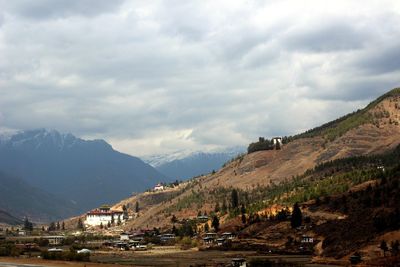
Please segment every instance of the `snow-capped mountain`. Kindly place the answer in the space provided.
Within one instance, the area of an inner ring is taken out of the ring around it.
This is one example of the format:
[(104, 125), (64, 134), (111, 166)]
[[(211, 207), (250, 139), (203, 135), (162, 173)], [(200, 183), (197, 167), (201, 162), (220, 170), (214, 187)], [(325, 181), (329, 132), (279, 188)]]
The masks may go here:
[(6, 146), (16, 148), (39, 150), (44, 149), (54, 149), (60, 151), (73, 148), (75, 146), (82, 145), (90, 143), (97, 143), (109, 148), (112, 149), (110, 145), (103, 140), (85, 140), (77, 138), (70, 133), (61, 133), (55, 130), (39, 129), (31, 130), (18, 132), (14, 134), (6, 134), (0, 135), (0, 146)]
[(214, 170), (219, 170), (225, 162), (246, 151), (245, 147), (238, 146), (223, 149), (213, 150), (205, 152), (199, 151), (181, 150), (168, 154), (158, 155), (154, 155), (144, 158), (144, 161), (156, 168), (160, 172), (173, 179), (177, 179), (182, 180), (203, 174), (206, 174)]

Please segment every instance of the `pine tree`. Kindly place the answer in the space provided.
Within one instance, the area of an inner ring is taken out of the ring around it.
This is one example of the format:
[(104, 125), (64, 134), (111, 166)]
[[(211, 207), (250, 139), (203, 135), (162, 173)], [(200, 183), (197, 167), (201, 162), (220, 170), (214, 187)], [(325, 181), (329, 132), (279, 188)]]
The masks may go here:
[(140, 209), (139, 206), (139, 202), (136, 202), (135, 207), (135, 212), (138, 213)]
[(300, 226), (301, 226), (302, 222), (302, 213), (297, 202), (296, 202), (293, 207), (293, 209), (291, 219), (291, 226), (292, 228), (296, 228)]
[(242, 223), (245, 224), (246, 224), (246, 216), (247, 215), (243, 214), (241, 216)]
[(65, 230), (65, 224), (63, 220), (62, 225), (62, 230)]
[(29, 221), (27, 217), (26, 217), (24, 221), (24, 229), (27, 231), (32, 231), (33, 229), (33, 224)]
[(56, 229), (56, 224), (53, 222), (51, 222), (48, 228), (48, 231), (55, 231)]
[(233, 209), (236, 209), (237, 208), (239, 204), (238, 193), (236, 189), (233, 189), (231, 195), (231, 204)]
[(57, 230), (60, 230), (60, 224), (61, 223), (57, 222), (56, 227)]
[(219, 229), (219, 220), (217, 216), (214, 216), (212, 222), (212, 226), (215, 230), (217, 233)]
[(243, 203), (241, 206), (241, 215), (242, 223), (245, 224), (246, 224), (246, 214), (245, 216), (246, 212), (246, 209)]

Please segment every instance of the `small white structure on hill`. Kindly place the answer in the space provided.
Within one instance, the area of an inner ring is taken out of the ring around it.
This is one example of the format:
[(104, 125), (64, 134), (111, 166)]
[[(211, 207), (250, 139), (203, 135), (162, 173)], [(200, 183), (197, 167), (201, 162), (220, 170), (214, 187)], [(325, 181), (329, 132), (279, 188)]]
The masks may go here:
[(164, 190), (164, 185), (163, 185), (160, 183), (159, 183), (154, 187), (154, 191), (160, 191)]
[(273, 145), (278, 145), (276, 144), (282, 145), (282, 137), (274, 137), (273, 139), (272, 137)]
[(274, 149), (278, 149), (277, 150), (281, 149), (283, 143), (282, 141), (282, 137), (276, 137), (272, 138), (272, 141)]
[(84, 223), (87, 226), (101, 226), (99, 225), (107, 226), (109, 222), (111, 225), (113, 222), (116, 224), (119, 222), (123, 223), (126, 219), (123, 215), (123, 211), (121, 211), (111, 210), (109, 206), (103, 206), (99, 208), (89, 211), (86, 215), (86, 219)]

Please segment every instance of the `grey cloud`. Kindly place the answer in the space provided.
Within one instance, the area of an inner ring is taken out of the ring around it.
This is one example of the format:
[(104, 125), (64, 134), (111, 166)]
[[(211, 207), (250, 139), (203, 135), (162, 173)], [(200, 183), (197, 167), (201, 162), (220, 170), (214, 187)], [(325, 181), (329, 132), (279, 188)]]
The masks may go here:
[[(317, 21), (312, 14), (299, 13), (299, 17), (274, 14), (256, 14), (268, 6), (231, 3), (221, 8), (219, 1), (162, 2), (154, 1), (124, 2), (119, 9), (112, 1), (101, 2), (88, 13), (87, 9), (93, 2), (38, 2), (10, 2), (3, 2), (5, 20), (0, 29), (0, 99), (1, 129), (53, 128), (87, 137), (102, 138), (141, 145), (142, 154), (163, 152), (170, 149), (200, 148), (208, 146), (227, 146), (247, 143), (261, 136), (293, 134), (351, 111), (399, 83), (400, 66), (393, 60), (398, 54), (396, 40), (400, 35), (389, 22), (376, 26), (385, 18), (373, 12), (368, 16), (343, 18), (327, 15), (327, 23), (320, 26), (303, 21)], [(263, 23), (268, 16), (276, 15), (274, 21)], [(95, 16), (105, 12), (110, 13), (103, 16)], [(136, 153), (134, 149), (125, 152)], [(40, 5), (45, 5), (40, 13)]]
[(364, 70), (367, 74), (382, 74), (397, 71), (400, 69), (400, 43), (397, 39), (394, 43), (386, 44), (382, 45), (387, 47), (378, 46), (373, 50), (369, 51), (363, 55), (363, 57), (358, 58), (355, 63), (356, 67), (360, 69), (360, 70)]
[(15, 14), (19, 16), (31, 19), (37, 19), (62, 18), (72, 16), (94, 16), (103, 13), (113, 12), (122, 4), (123, 0), (115, 0), (111, 1), (107, 0), (81, 0), (77, 1), (61, 0), (37, 0), (33, 1), (27, 0), (20, 0), (12, 1), (2, 0), (0, 4), (3, 10), (5, 10), (11, 14)]
[(292, 31), (289, 32), (284, 42), (289, 49), (310, 52), (330, 52), (335, 51), (359, 49), (363, 47), (365, 42), (370, 38), (367, 29), (359, 28), (352, 24), (354, 22), (350, 20), (345, 23), (338, 21), (332, 21), (327, 24), (323, 23), (317, 25), (318, 21), (311, 25), (307, 25), (306, 29), (294, 27)]

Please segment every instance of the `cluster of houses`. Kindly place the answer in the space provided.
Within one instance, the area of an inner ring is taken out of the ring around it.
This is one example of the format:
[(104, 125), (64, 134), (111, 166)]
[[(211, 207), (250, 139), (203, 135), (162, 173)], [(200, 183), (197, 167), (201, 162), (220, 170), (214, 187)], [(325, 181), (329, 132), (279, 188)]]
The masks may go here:
[(218, 236), (217, 233), (211, 232), (207, 232), (209, 233), (205, 233), (203, 237), (203, 243), (210, 246), (212, 245), (216, 245), (220, 246), (224, 245), (227, 241), (232, 240), (237, 237), (236, 236), (236, 235), (230, 232), (225, 232)]
[(118, 248), (122, 250), (127, 250), (131, 249), (138, 250), (143, 250), (147, 249), (147, 242), (145, 239), (146, 236), (150, 236), (158, 238), (161, 243), (167, 243), (170, 241), (174, 241), (176, 237), (174, 234), (167, 233), (163, 234), (157, 234), (152, 230), (145, 230), (147, 231), (129, 232), (125, 232), (121, 233), (119, 239), (112, 241), (108, 241), (102, 245), (109, 247)]
[[(153, 233), (147, 232), (136, 232), (132, 233), (126, 232), (122, 232), (119, 239), (112, 242), (105, 244), (105, 246), (113, 247), (117, 247), (123, 250), (142, 248), (146, 247), (145, 235), (149, 236), (150, 235), (154, 237), (158, 238), (161, 244), (165, 244), (170, 242), (174, 242), (176, 238), (175, 234), (169, 233), (159, 234), (157, 235)], [(236, 235), (230, 232), (225, 232), (219, 235), (213, 232), (208, 232), (203, 235), (202, 240), (204, 245), (211, 246), (215, 245), (220, 246), (224, 245), (227, 242), (236, 238)]]

